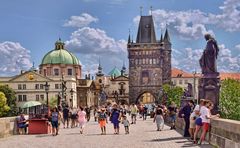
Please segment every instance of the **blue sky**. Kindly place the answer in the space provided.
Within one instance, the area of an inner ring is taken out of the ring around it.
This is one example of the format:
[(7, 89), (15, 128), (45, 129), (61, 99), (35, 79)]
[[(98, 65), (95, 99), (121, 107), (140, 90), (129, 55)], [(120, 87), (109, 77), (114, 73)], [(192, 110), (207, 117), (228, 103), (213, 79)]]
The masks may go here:
[(220, 54), (218, 60), (218, 71), (235, 72), (240, 72), (240, 41), (239, 37), (240, 27), (240, 0), (186, 0), (182, 1), (176, 0), (40, 0), (36, 1), (26, 0), (1, 0), (0, 11), (0, 17), (1, 21), (0, 28), (0, 48), (1, 56), (0, 75), (11, 75), (18, 74), (21, 69), (28, 70), (32, 65), (33, 61), (37, 67), (41, 63), (41, 59), (46, 53), (54, 48), (55, 41), (60, 37), (66, 42), (66, 48), (75, 53), (80, 60), (83, 66), (83, 72), (95, 73), (98, 63), (98, 57), (100, 57), (105, 73), (107, 73), (115, 66), (121, 68), (123, 61), (127, 61), (127, 55), (126, 42), (129, 28), (135, 40), (141, 5), (143, 8), (143, 15), (148, 15), (150, 10), (150, 6), (153, 6), (152, 10), (157, 34), (157, 38), (160, 38), (160, 33), (165, 30), (167, 24), (171, 36), (173, 52), (172, 57), (172, 66), (191, 72), (197, 69), (200, 73), (198, 62), (205, 44), (203, 36), (206, 32), (213, 34), (218, 42), (220, 49)]

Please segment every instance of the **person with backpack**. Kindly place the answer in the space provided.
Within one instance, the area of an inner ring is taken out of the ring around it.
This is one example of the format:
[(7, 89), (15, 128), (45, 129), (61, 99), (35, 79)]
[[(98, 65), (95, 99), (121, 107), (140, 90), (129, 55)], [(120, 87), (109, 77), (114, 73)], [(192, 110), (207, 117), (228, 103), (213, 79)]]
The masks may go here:
[(107, 119), (107, 115), (105, 110), (107, 110), (105, 108), (101, 108), (101, 110), (98, 114), (98, 122), (100, 126), (101, 130), (101, 135), (106, 135), (106, 123), (108, 123)]

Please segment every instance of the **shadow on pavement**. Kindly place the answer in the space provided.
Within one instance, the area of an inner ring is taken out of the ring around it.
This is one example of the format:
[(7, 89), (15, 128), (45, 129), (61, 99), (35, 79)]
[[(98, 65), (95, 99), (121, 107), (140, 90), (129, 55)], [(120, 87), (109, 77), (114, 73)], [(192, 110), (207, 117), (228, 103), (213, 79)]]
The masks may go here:
[(50, 137), (54, 137), (50, 134), (44, 134), (42, 135), (38, 135), (34, 136), (37, 138)]
[[(180, 140), (185, 140), (185, 138), (183, 137), (169, 137), (171, 138), (157, 139), (149, 140), (152, 142), (158, 142), (167, 141)], [(186, 140), (186, 142), (187, 142), (187, 141)]]

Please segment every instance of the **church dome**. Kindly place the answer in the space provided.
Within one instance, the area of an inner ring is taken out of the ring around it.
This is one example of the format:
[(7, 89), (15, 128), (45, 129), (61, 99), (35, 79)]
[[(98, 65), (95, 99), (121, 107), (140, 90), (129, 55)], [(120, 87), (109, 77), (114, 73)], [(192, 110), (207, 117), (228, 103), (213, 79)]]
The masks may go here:
[(64, 44), (65, 46), (64, 42), (60, 41), (62, 40), (60, 38), (57, 42), (56, 40), (55, 47), (56, 48), (52, 50), (46, 54), (43, 58), (41, 63), (42, 65), (45, 64), (64, 64), (79, 65), (80, 63), (78, 59), (75, 55), (68, 51), (69, 50), (64, 49)]
[(109, 76), (116, 77), (120, 76), (121, 74), (120, 70), (116, 67), (114, 67), (108, 74)]

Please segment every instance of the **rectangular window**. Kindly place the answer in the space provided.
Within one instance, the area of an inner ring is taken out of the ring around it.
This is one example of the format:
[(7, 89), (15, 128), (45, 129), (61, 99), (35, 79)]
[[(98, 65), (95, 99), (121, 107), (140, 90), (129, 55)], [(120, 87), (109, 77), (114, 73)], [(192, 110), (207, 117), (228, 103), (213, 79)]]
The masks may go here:
[(27, 101), (27, 96), (25, 95), (23, 95), (23, 101)]
[(145, 63), (145, 59), (144, 58), (142, 62), (143, 62), (144, 65)]
[(36, 101), (39, 101), (39, 95), (36, 95)]
[(26, 89), (26, 84), (23, 84), (22, 86), (25, 91)]
[(44, 89), (44, 85), (42, 84), (40, 84), (40, 89)]
[(59, 84), (55, 84), (55, 89), (59, 89)]
[(142, 63), (142, 59), (139, 59), (139, 65), (143, 64)]
[(153, 59), (153, 64), (156, 64), (156, 59)]
[(182, 80), (179, 80), (179, 84), (182, 84), (183, 83)]
[(21, 90), (22, 89), (22, 85), (20, 84), (18, 84), (18, 89)]
[(152, 59), (149, 59), (149, 64), (152, 64)]
[(21, 102), (22, 102), (22, 95), (18, 95), (18, 101)]
[(187, 84), (188, 84), (188, 80), (185, 80), (184, 83)]
[(147, 57), (146, 62), (146, 64), (149, 64), (149, 59)]
[(72, 69), (68, 69), (68, 75), (71, 76), (72, 74)]
[(54, 75), (57, 76), (59, 75), (59, 69), (54, 69)]
[(39, 89), (39, 84), (35, 84), (35, 89)]
[(44, 95), (40, 95), (41, 101), (44, 101)]

